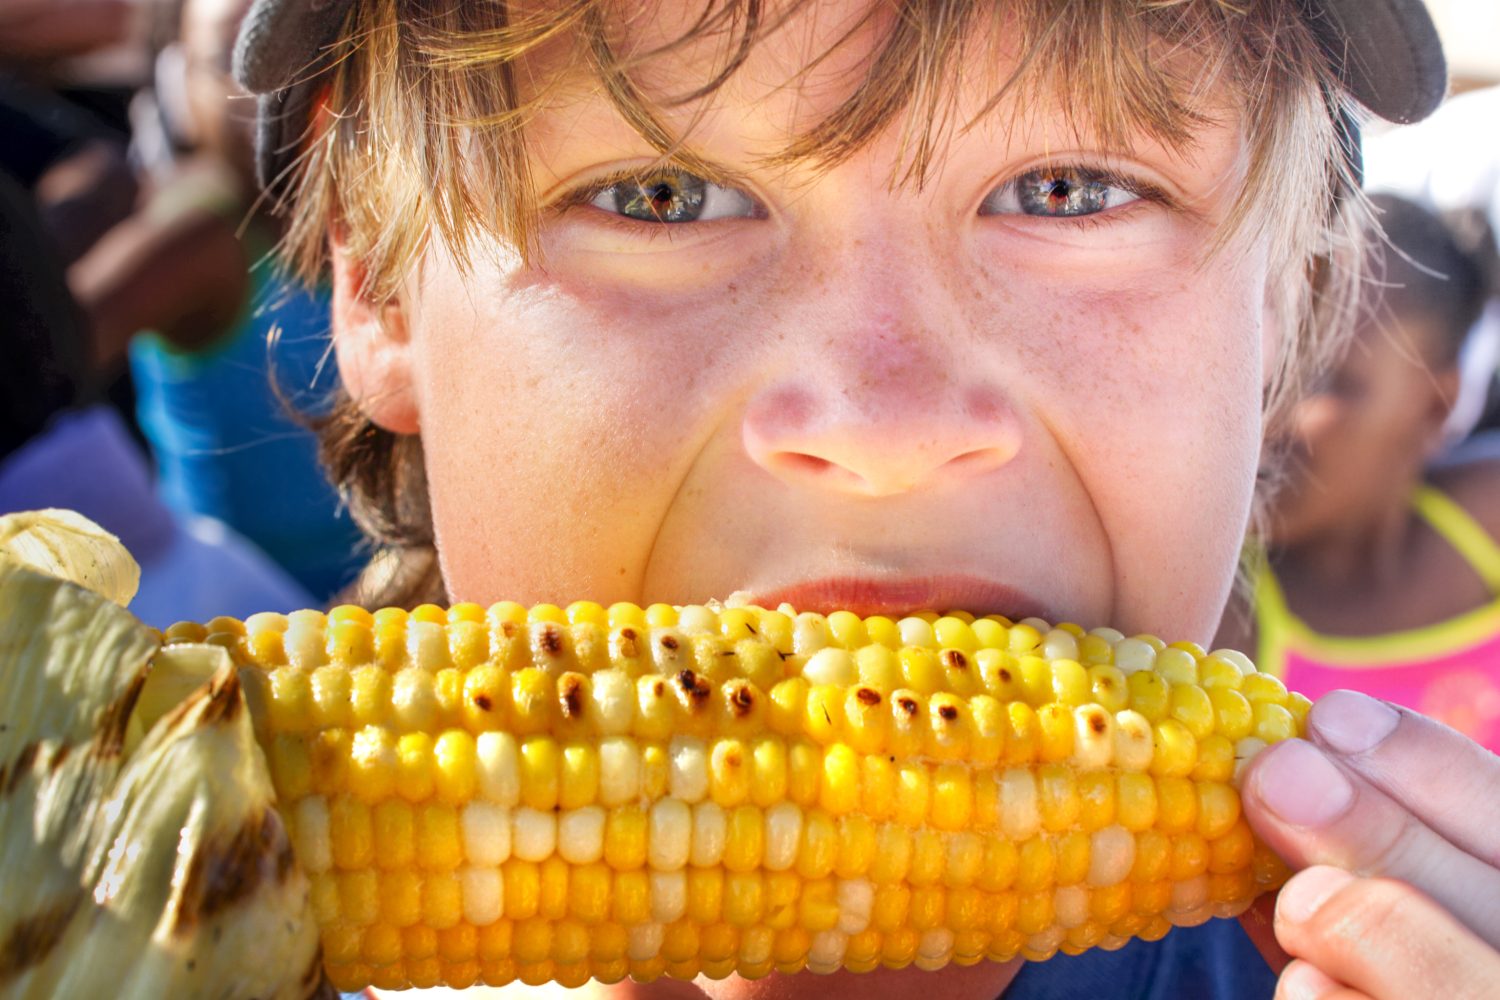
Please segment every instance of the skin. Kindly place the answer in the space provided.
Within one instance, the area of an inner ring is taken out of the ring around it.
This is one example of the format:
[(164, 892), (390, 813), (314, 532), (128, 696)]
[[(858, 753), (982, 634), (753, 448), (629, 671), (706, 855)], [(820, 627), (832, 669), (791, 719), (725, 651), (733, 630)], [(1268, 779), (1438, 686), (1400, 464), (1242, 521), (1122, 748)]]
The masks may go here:
[[(859, 4), (820, 4), (818, 21), (794, 20), (710, 104), (667, 115), (672, 127), (701, 112), (691, 145), (704, 159), (741, 176), (759, 216), (679, 225), (622, 223), (602, 208), (580, 205), (546, 214), (536, 262), (491, 246), (469, 273), (434, 246), (393, 304), (364, 297), (361, 267), (334, 245), (334, 328), (342, 379), (369, 415), (391, 431), (422, 434), (440, 559), (452, 600), (692, 602), (837, 577), (907, 582), (939, 606), (963, 596), (939, 576), (961, 571), (1016, 590), (1053, 617), (1181, 637), (1210, 637), (1224, 605), (1254, 485), (1263, 372), (1278, 328), (1266, 311), (1267, 247), (1207, 254), (1243, 164), (1241, 131), (1231, 114), (1178, 155), (1140, 137), (1105, 149), (1047, 110), (1023, 116), (1011, 105), (945, 146), (929, 185), (891, 184), (901, 125), (827, 172), (768, 170), (757, 160), (829, 109), (855, 83), (860, 41), (803, 86), (778, 87), (793, 72), (775, 54), (821, 50)], [(654, 157), (584, 80), (567, 78), (565, 53), (542, 53), (520, 78), (564, 80), (533, 129), (536, 184), (548, 199)], [(1019, 966), (984, 963), (941, 971), (619, 987), (620, 994), (657, 997), (904, 996), (920, 989), (951, 997), (997, 997)], [(1110, 166), (1167, 192), (1169, 202), (1134, 201), (1080, 222), (979, 213), (993, 191), (1048, 161)], [(1370, 830), (1339, 825), (1277, 830), (1283, 847), (1353, 849)], [(701, 78), (706, 51), (690, 49), (652, 69), (664, 93)], [(677, 26), (644, 19), (631, 25), (647, 46)], [(989, 94), (979, 80), (959, 94), (961, 120)], [(973, 612), (1012, 611), (1023, 598), (994, 594)]]
[(1272, 526), (1275, 565), (1291, 606), (1317, 629), (1339, 635), (1378, 634), (1439, 621), (1484, 603), (1490, 597), (1482, 581), (1447, 544), (1410, 509), (1410, 497), (1441, 445), (1443, 425), (1458, 389), (1457, 366), (1438, 360), (1443, 333), (1422, 315), (1400, 315), (1366, 325), (1325, 387), (1302, 402), (1297, 412), (1291, 482), (1277, 501)]

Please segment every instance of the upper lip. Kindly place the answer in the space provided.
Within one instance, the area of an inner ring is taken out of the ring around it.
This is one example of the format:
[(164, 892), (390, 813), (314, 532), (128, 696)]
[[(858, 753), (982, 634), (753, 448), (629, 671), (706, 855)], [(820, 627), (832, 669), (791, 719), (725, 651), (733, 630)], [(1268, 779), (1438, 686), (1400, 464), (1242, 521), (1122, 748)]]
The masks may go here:
[(1018, 588), (979, 576), (963, 574), (887, 577), (842, 576), (810, 580), (750, 594), (750, 603), (770, 608), (786, 603), (798, 610), (825, 614), (844, 609), (863, 617), (874, 615), (898, 616), (905, 613), (927, 610), (939, 612), (962, 610), (976, 615), (1001, 614), (1015, 620), (1031, 617), (1046, 618), (1048, 610), (1039, 600)]

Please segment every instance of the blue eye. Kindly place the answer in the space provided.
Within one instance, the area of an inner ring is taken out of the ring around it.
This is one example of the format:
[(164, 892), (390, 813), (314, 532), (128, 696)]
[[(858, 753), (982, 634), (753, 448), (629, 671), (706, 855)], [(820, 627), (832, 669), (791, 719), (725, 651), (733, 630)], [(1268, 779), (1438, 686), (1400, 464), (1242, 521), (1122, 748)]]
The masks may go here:
[(1073, 218), (1095, 214), (1139, 200), (1144, 196), (1122, 179), (1110, 173), (1078, 167), (1060, 167), (1028, 171), (994, 190), (980, 206), (980, 215), (1023, 215), (1047, 218)]
[(760, 213), (757, 204), (745, 192), (716, 184), (683, 170), (665, 168), (643, 175), (614, 180), (595, 190), (587, 202), (590, 206), (640, 222), (673, 224), (708, 221), (733, 217), (755, 217)]

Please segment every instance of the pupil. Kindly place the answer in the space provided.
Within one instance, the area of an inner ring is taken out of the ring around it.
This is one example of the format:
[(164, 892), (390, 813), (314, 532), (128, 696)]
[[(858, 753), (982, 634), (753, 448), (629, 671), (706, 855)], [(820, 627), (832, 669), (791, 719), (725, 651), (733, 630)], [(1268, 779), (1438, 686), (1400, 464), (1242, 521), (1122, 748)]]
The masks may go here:
[(663, 183), (658, 183), (650, 188), (649, 197), (653, 205), (658, 208), (664, 208), (671, 203), (673, 195), (670, 185)]
[(1060, 179), (1053, 182), (1049, 191), (1049, 198), (1054, 201), (1067, 201), (1071, 193), (1071, 186), (1067, 180)]

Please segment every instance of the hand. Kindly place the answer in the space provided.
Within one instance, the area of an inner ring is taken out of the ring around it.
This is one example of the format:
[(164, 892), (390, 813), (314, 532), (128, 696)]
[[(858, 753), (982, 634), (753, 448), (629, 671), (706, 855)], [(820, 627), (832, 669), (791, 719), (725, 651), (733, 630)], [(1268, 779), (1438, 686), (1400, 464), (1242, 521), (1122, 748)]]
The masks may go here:
[(1282, 890), (1275, 907), (1275, 938), (1293, 960), (1284, 970), (1277, 995), (1284, 1000), (1394, 1000), (1421, 997), (1468, 1000), (1492, 997), (1500, 975), (1500, 758), (1428, 718), (1352, 692), (1335, 692), (1316, 702), (1309, 716), (1308, 738), (1269, 747), (1246, 773), (1242, 794), (1248, 819), (1258, 834), (1300, 872)]

